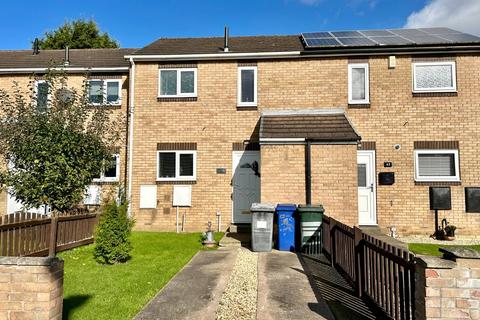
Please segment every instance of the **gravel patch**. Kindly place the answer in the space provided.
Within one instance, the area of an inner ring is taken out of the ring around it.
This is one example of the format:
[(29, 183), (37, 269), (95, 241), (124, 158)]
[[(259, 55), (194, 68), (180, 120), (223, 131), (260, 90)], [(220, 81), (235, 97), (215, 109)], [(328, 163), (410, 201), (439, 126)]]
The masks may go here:
[(227, 286), (221, 298), (216, 315), (217, 320), (248, 320), (256, 318), (257, 300), (257, 263), (258, 255), (246, 249), (240, 248), (238, 254), (232, 273), (229, 278)]

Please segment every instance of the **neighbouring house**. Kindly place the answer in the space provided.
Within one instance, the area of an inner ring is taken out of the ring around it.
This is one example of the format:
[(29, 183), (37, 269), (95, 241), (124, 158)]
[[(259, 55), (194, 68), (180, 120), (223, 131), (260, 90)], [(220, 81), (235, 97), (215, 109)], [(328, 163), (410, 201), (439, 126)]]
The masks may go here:
[[(120, 111), (128, 118), (127, 145), (120, 147), (120, 180), (125, 180), (130, 201), (130, 213), (135, 217), (137, 230), (175, 230), (179, 224), (187, 231), (205, 230), (209, 221), (215, 223), (220, 216), (223, 230), (231, 224), (250, 224), (249, 206), (254, 202), (323, 204), (327, 214), (348, 224), (378, 226), (386, 233), (394, 225), (399, 234), (432, 234), (434, 213), (429, 208), (429, 186), (447, 186), (451, 188), (452, 210), (439, 212), (458, 227), (458, 236), (478, 236), (480, 232), (480, 212), (476, 212), (480, 202), (480, 72), (480, 38), (445, 28), (410, 29), (304, 33), (300, 35), (229, 37), (227, 31), (224, 37), (160, 39), (141, 49), (131, 49), (70, 50), (71, 63), (66, 68), (73, 74), (74, 51), (79, 62), (74, 66), (89, 72), (93, 80), (123, 79)], [(0, 52), (0, 86), (15, 78), (28, 79), (28, 74), (44, 69), (50, 59), (40, 59), (26, 51)], [(100, 183), (115, 183), (107, 173)], [(62, 61), (62, 52), (53, 53)]]
[(178, 208), (180, 221), (185, 219), (185, 231), (205, 230), (208, 221), (216, 222), (219, 212), (224, 229), (231, 223), (250, 223), (248, 210), (252, 202), (295, 203), (322, 203), (327, 214), (351, 225), (379, 225), (385, 233), (393, 225), (399, 234), (433, 234), (433, 213), (429, 207), (429, 186), (451, 186), (452, 210), (439, 212), (458, 227), (458, 235), (478, 236), (480, 232), (480, 213), (467, 210), (466, 201), (478, 201), (478, 193), (468, 192), (480, 186), (480, 42), (480, 38), (444, 28), (306, 33), (302, 35), (227, 37), (160, 39), (126, 57), (131, 60), (132, 99), (131, 138), (131, 212), (136, 220), (136, 228), (144, 230), (175, 230), (177, 208), (172, 205), (173, 188), (178, 184), (191, 188), (191, 206)]
[[(132, 53), (137, 49), (69, 49), (64, 50), (24, 50), (0, 51), (0, 89), (12, 92), (14, 82), (18, 82), (19, 88), (25, 91), (26, 97), (30, 94), (36, 95), (38, 108), (48, 108), (49, 89), (44, 76), (48, 69), (56, 69), (65, 71), (68, 75), (68, 86), (72, 87), (81, 92), (85, 79), (88, 84), (88, 95), (93, 107), (114, 109), (114, 114), (120, 113), (126, 117), (127, 113), (128, 91), (128, 81), (129, 63), (124, 59), (125, 55)], [(124, 140), (112, 154), (112, 160), (116, 163), (110, 169), (100, 173), (98, 179), (94, 180), (88, 188), (84, 203), (88, 205), (97, 205), (101, 202), (102, 196), (112, 191), (112, 186), (118, 185), (125, 180), (126, 171), (126, 135)], [(11, 213), (22, 209), (24, 205), (7, 192), (0, 193), (0, 205), (3, 213)], [(45, 208), (37, 208), (28, 210), (41, 213), (45, 213)], [(32, 92), (28, 91), (29, 85), (32, 86)]]

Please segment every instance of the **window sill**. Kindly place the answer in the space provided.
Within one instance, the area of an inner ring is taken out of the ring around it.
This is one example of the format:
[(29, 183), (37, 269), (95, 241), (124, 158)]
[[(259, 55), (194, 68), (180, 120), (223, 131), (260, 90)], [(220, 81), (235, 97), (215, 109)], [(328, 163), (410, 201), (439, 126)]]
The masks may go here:
[(120, 109), (122, 106), (121, 102), (120, 104), (89, 104), (89, 107), (92, 108), (96, 108), (113, 109)]
[(92, 183), (92, 184), (97, 185), (115, 185), (119, 183), (119, 182), (118, 178), (117, 180), (94, 180)]
[(160, 184), (171, 185), (175, 184), (176, 185), (190, 185), (195, 184), (198, 182), (195, 180), (156, 180), (156, 184)]
[(237, 105), (236, 109), (239, 110), (258, 110), (258, 108), (257, 104), (247, 105), (237, 104)]
[(370, 104), (369, 102), (367, 103), (350, 103), (348, 104), (348, 108), (353, 109), (366, 109), (370, 108)]
[(197, 101), (197, 96), (190, 96), (186, 97), (178, 96), (174, 96), (170, 97), (157, 97), (157, 101), (160, 102), (188, 102)]
[(462, 184), (463, 183), (459, 180), (455, 181), (414, 181), (415, 185), (420, 186), (458, 186)]
[(412, 92), (412, 96), (415, 97), (454, 97), (458, 96), (458, 93), (455, 91), (450, 91), (446, 92)]

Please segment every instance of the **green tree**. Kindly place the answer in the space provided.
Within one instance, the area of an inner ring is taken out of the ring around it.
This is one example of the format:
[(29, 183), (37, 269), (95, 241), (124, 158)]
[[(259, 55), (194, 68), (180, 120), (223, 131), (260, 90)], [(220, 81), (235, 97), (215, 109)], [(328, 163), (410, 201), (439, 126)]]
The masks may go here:
[(65, 23), (57, 29), (53, 31), (46, 32), (43, 38), (39, 39), (39, 45), (40, 49), (63, 49), (67, 46), (74, 49), (95, 48), (118, 48), (119, 46), (118, 42), (110, 37), (108, 33), (101, 33), (95, 21), (80, 19)]
[(0, 172), (3, 188), (10, 187), (12, 194), (28, 208), (48, 205), (55, 211), (65, 211), (77, 205), (84, 197), (85, 188), (102, 169), (111, 157), (111, 149), (117, 145), (121, 138), (122, 119), (104, 108), (90, 106), (87, 95), (88, 84), (85, 80), (80, 92), (67, 86), (67, 75), (50, 73), (44, 77), (48, 86), (48, 98), (45, 109), (44, 100), (37, 100), (33, 80), (29, 86), (29, 90), (22, 89), (17, 83), (13, 84), (13, 94), (9, 94), (4, 90), (0, 90), (0, 155), (4, 161), (3, 171)]

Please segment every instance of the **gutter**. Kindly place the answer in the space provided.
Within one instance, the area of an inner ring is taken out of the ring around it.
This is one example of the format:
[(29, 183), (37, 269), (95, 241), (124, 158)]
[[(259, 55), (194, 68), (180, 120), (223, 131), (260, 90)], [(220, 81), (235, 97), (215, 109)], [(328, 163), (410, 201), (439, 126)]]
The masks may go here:
[(90, 71), (97, 72), (125, 72), (129, 70), (129, 67), (94, 67), (90, 68), (84, 67), (56, 67), (52, 68), (1, 68), (0, 73), (23, 73), (42, 72), (46, 72), (49, 70), (61, 71), (74, 72), (86, 72)]
[(127, 191), (128, 209), (127, 207), (128, 216), (131, 217), (132, 215), (132, 205), (131, 201), (132, 193), (132, 180), (133, 172), (132, 174), (133, 166), (133, 148), (134, 126), (134, 115), (135, 107), (134, 103), (135, 91), (135, 63), (133, 59), (134, 58), (130, 58), (130, 65), (131, 65), (129, 73), (129, 104), (128, 109), (129, 119), (128, 117), (129, 125), (128, 145), (127, 150), (128, 154), (127, 156), (128, 172), (127, 185), (128, 183)]
[(134, 59), (138, 61), (146, 61), (169, 60), (213, 60), (211, 59), (219, 60), (223, 60), (243, 58), (248, 58), (253, 59), (260, 58), (264, 59), (269, 58), (286, 58), (299, 57), (302, 51), (286, 51), (284, 52), (260, 52), (242, 53), (226, 52), (211, 54), (184, 54), (162, 55), (126, 55), (124, 59)]

